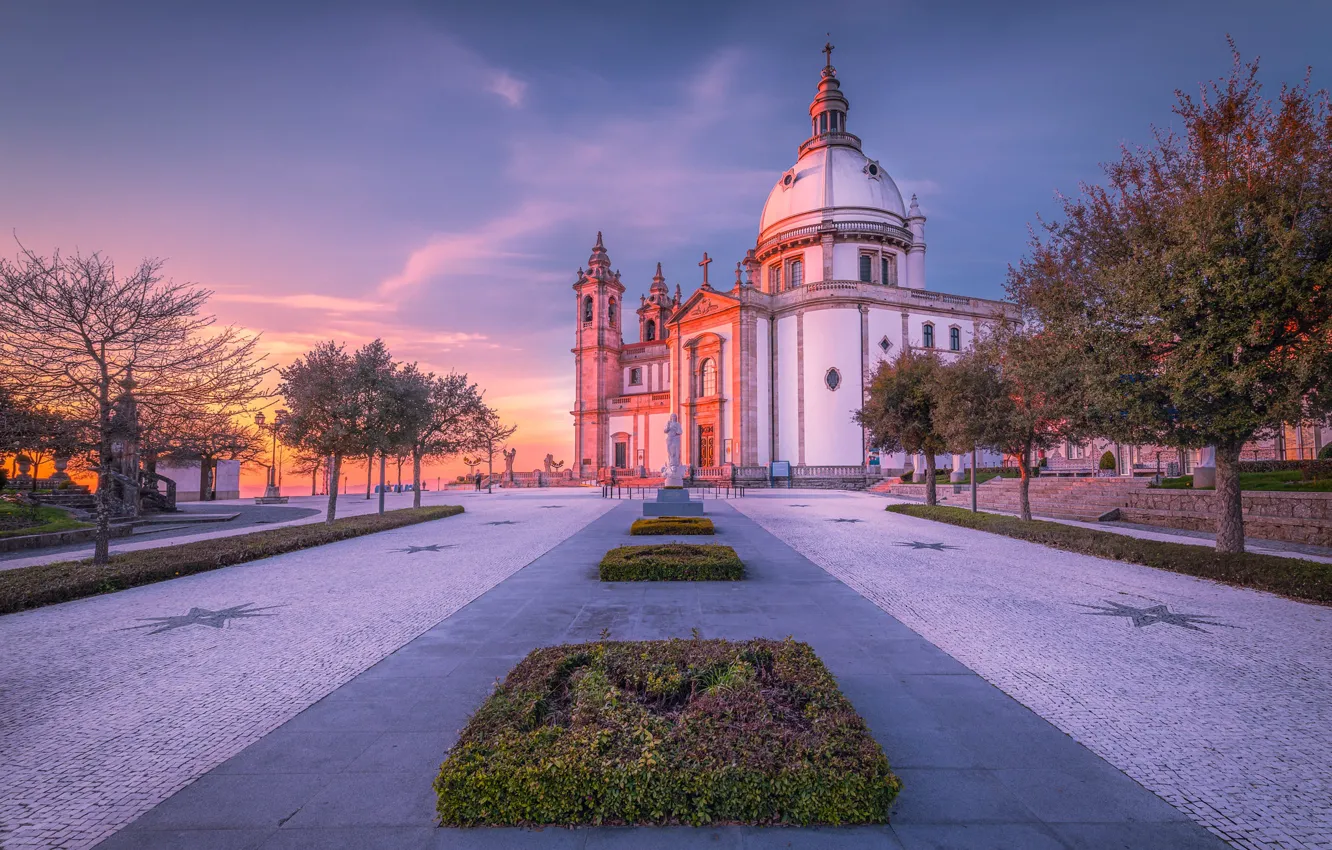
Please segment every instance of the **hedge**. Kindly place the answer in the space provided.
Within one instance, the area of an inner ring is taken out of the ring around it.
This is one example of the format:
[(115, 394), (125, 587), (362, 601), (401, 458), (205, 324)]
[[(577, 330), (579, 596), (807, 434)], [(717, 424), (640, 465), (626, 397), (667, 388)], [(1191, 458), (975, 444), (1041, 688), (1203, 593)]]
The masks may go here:
[(1220, 553), (1211, 547), (1149, 540), (1046, 521), (1024, 521), (1007, 515), (979, 513), (952, 507), (895, 504), (887, 507), (888, 511), (1012, 537), (1072, 552), (1132, 563), (1208, 579), (1236, 586), (1253, 588), (1312, 602), (1332, 603), (1332, 564), (1256, 553)]
[(443, 764), (434, 785), (443, 826), (622, 825), (738, 823), (749, 824), (859, 824), (887, 822), (889, 807), (901, 787), (883, 752), (810, 646), (788, 640), (682, 640), (577, 644), (537, 649), (520, 662), (473, 716)]
[(464, 512), (462, 506), (431, 506), (335, 520), (332, 524), (318, 523), (298, 525), (227, 537), (114, 554), (107, 566), (95, 567), (90, 560), (54, 562), (0, 571), (0, 615), (198, 573), (382, 531), (452, 516)]
[(691, 517), (658, 517), (642, 518), (634, 521), (631, 527), (630, 535), (715, 535), (715, 527), (713, 521), (707, 517), (689, 516)]
[(600, 580), (607, 581), (703, 581), (736, 580), (744, 578), (744, 565), (731, 547), (717, 544), (699, 544), (669, 543), (663, 544), (618, 547), (607, 552), (600, 564)]

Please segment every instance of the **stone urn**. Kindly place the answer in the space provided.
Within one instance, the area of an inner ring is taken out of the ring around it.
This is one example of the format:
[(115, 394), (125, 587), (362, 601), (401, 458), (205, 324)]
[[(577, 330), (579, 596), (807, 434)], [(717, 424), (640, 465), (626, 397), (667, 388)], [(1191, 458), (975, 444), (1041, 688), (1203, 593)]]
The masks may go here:
[(18, 469), (18, 478), (23, 479), (30, 478), (29, 474), (32, 467), (32, 461), (26, 454), (20, 454), (15, 458)]
[(70, 459), (71, 458), (62, 456), (56, 456), (53, 461), (55, 472), (51, 475), (52, 480), (61, 481), (69, 480), (69, 476), (65, 473)]

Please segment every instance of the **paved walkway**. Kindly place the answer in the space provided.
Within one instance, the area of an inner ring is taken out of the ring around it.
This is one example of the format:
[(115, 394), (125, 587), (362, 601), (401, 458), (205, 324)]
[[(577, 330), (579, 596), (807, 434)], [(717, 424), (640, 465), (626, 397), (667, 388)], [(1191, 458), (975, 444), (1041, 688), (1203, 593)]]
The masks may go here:
[(1330, 848), (1332, 839), (1332, 609), (1171, 573), (1054, 550), (1014, 539), (887, 513), (882, 499), (863, 494), (804, 492), (754, 493), (735, 504), (763, 526), (962, 663), (1215, 832), (1242, 848)]
[[(595, 566), (607, 548), (629, 542), (628, 525), (642, 508), (635, 502), (620, 505), (493, 589), (169, 799), (102, 844), (103, 850), (170, 848), (540, 848), (963, 848), (1219, 848), (1222, 844), (1175, 810), (724, 503), (708, 502), (722, 542), (733, 545), (750, 567), (751, 578), (739, 583), (599, 583)], [(595, 640), (604, 628), (616, 639), (686, 638), (695, 627), (706, 637), (794, 636), (812, 643), (866, 719), (905, 784), (888, 826), (855, 829), (693, 828), (543, 830), (434, 828), (432, 780), (457, 731), (499, 678), (532, 648), (561, 642)], [(243, 633), (228, 629), (208, 635), (219, 650), (237, 641), (270, 640), (275, 619), (245, 621)], [(901, 559), (931, 565), (935, 553), (914, 551)], [(421, 563), (446, 566), (448, 557), (431, 555)]]
[[(0, 846), (6, 848), (86, 848), (268, 733), (458, 609), (612, 507), (592, 493), (527, 490), (488, 495), (449, 493), (448, 498), (467, 507), (463, 515), (107, 595), (0, 617)], [(343, 745), (371, 744), (369, 737), (352, 735)]]
[[(167, 530), (143, 532), (109, 541), (112, 553), (154, 548), (187, 542), (247, 534), (269, 528), (321, 522), (327, 512), (327, 496), (292, 497), (287, 506), (255, 506), (253, 499), (187, 503), (186, 511), (206, 513), (241, 513), (235, 521), (171, 527)], [(0, 554), (0, 570), (56, 561), (91, 558), (94, 545), (88, 543)], [(338, 496), (337, 517), (364, 515), (378, 510), (377, 495), (367, 501), (363, 493)], [(423, 491), (421, 504), (459, 504), (461, 498), (472, 491)], [(386, 497), (386, 510), (412, 507), (413, 498), (411, 493), (388, 493)]]

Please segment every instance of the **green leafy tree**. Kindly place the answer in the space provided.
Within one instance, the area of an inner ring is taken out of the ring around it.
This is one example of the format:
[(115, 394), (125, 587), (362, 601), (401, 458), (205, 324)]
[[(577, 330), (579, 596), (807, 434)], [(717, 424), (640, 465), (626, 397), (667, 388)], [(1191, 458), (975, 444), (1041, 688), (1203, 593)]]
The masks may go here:
[(1174, 111), (1183, 126), (1180, 134), (1158, 131), (1150, 148), (1125, 148), (1119, 161), (1106, 166), (1106, 186), (1084, 186), (1079, 196), (1064, 200), (1062, 220), (1048, 224), (1021, 265), (1010, 272), (1009, 293), (1036, 323), (1078, 341), (1086, 394), (1085, 420), (1117, 441), (1216, 450), (1216, 548), (1223, 552), (1243, 551), (1244, 538), (1238, 462), (1244, 442), (1273, 433), (1283, 423), (1322, 418), (1332, 401), (1325, 389), (1332, 378), (1332, 116), (1326, 92), (1311, 92), (1308, 83), (1283, 87), (1275, 102), (1263, 96), (1256, 63), (1244, 64), (1236, 52), (1230, 76), (1193, 97), (1179, 93)]
[(894, 361), (884, 361), (879, 364), (866, 390), (862, 409), (853, 414), (853, 419), (866, 430), (870, 444), (886, 451), (920, 452), (924, 454), (926, 465), (926, 501), (930, 506), (937, 503), (935, 456), (948, 448), (947, 440), (935, 427), (937, 400), (934, 392), (938, 373), (942, 366), (937, 357), (932, 354), (907, 350)]
[(476, 420), (487, 410), (476, 384), (469, 382), (466, 374), (451, 373), (440, 378), (432, 373), (421, 374), (414, 366), (407, 369), (404, 377), (409, 382), (418, 382), (424, 390), (426, 398), (423, 415), (412, 419), (409, 440), (413, 471), (414, 493), (414, 507), (420, 507), (421, 493), (421, 467), (424, 459), (445, 460), (473, 447)]
[(302, 454), (330, 458), (330, 481), (326, 522), (331, 523), (336, 519), (336, 501), (342, 461), (347, 455), (359, 453), (365, 444), (360, 431), (364, 415), (359, 405), (360, 397), (353, 391), (357, 364), (343, 346), (330, 341), (319, 344), (287, 367), (279, 370), (282, 380), (278, 390), (289, 413), (281, 434), (284, 442)]

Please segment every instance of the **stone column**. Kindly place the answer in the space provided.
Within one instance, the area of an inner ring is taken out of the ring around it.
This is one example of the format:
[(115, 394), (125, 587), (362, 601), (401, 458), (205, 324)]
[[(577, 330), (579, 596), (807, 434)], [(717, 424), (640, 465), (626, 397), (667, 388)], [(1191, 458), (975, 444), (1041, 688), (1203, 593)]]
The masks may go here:
[(950, 477), (950, 483), (961, 483), (965, 477), (963, 470), (963, 456), (960, 454), (952, 454), (953, 468)]
[(1216, 446), (1207, 446), (1201, 450), (1199, 463), (1193, 470), (1193, 485), (1195, 489), (1215, 487), (1216, 479)]

